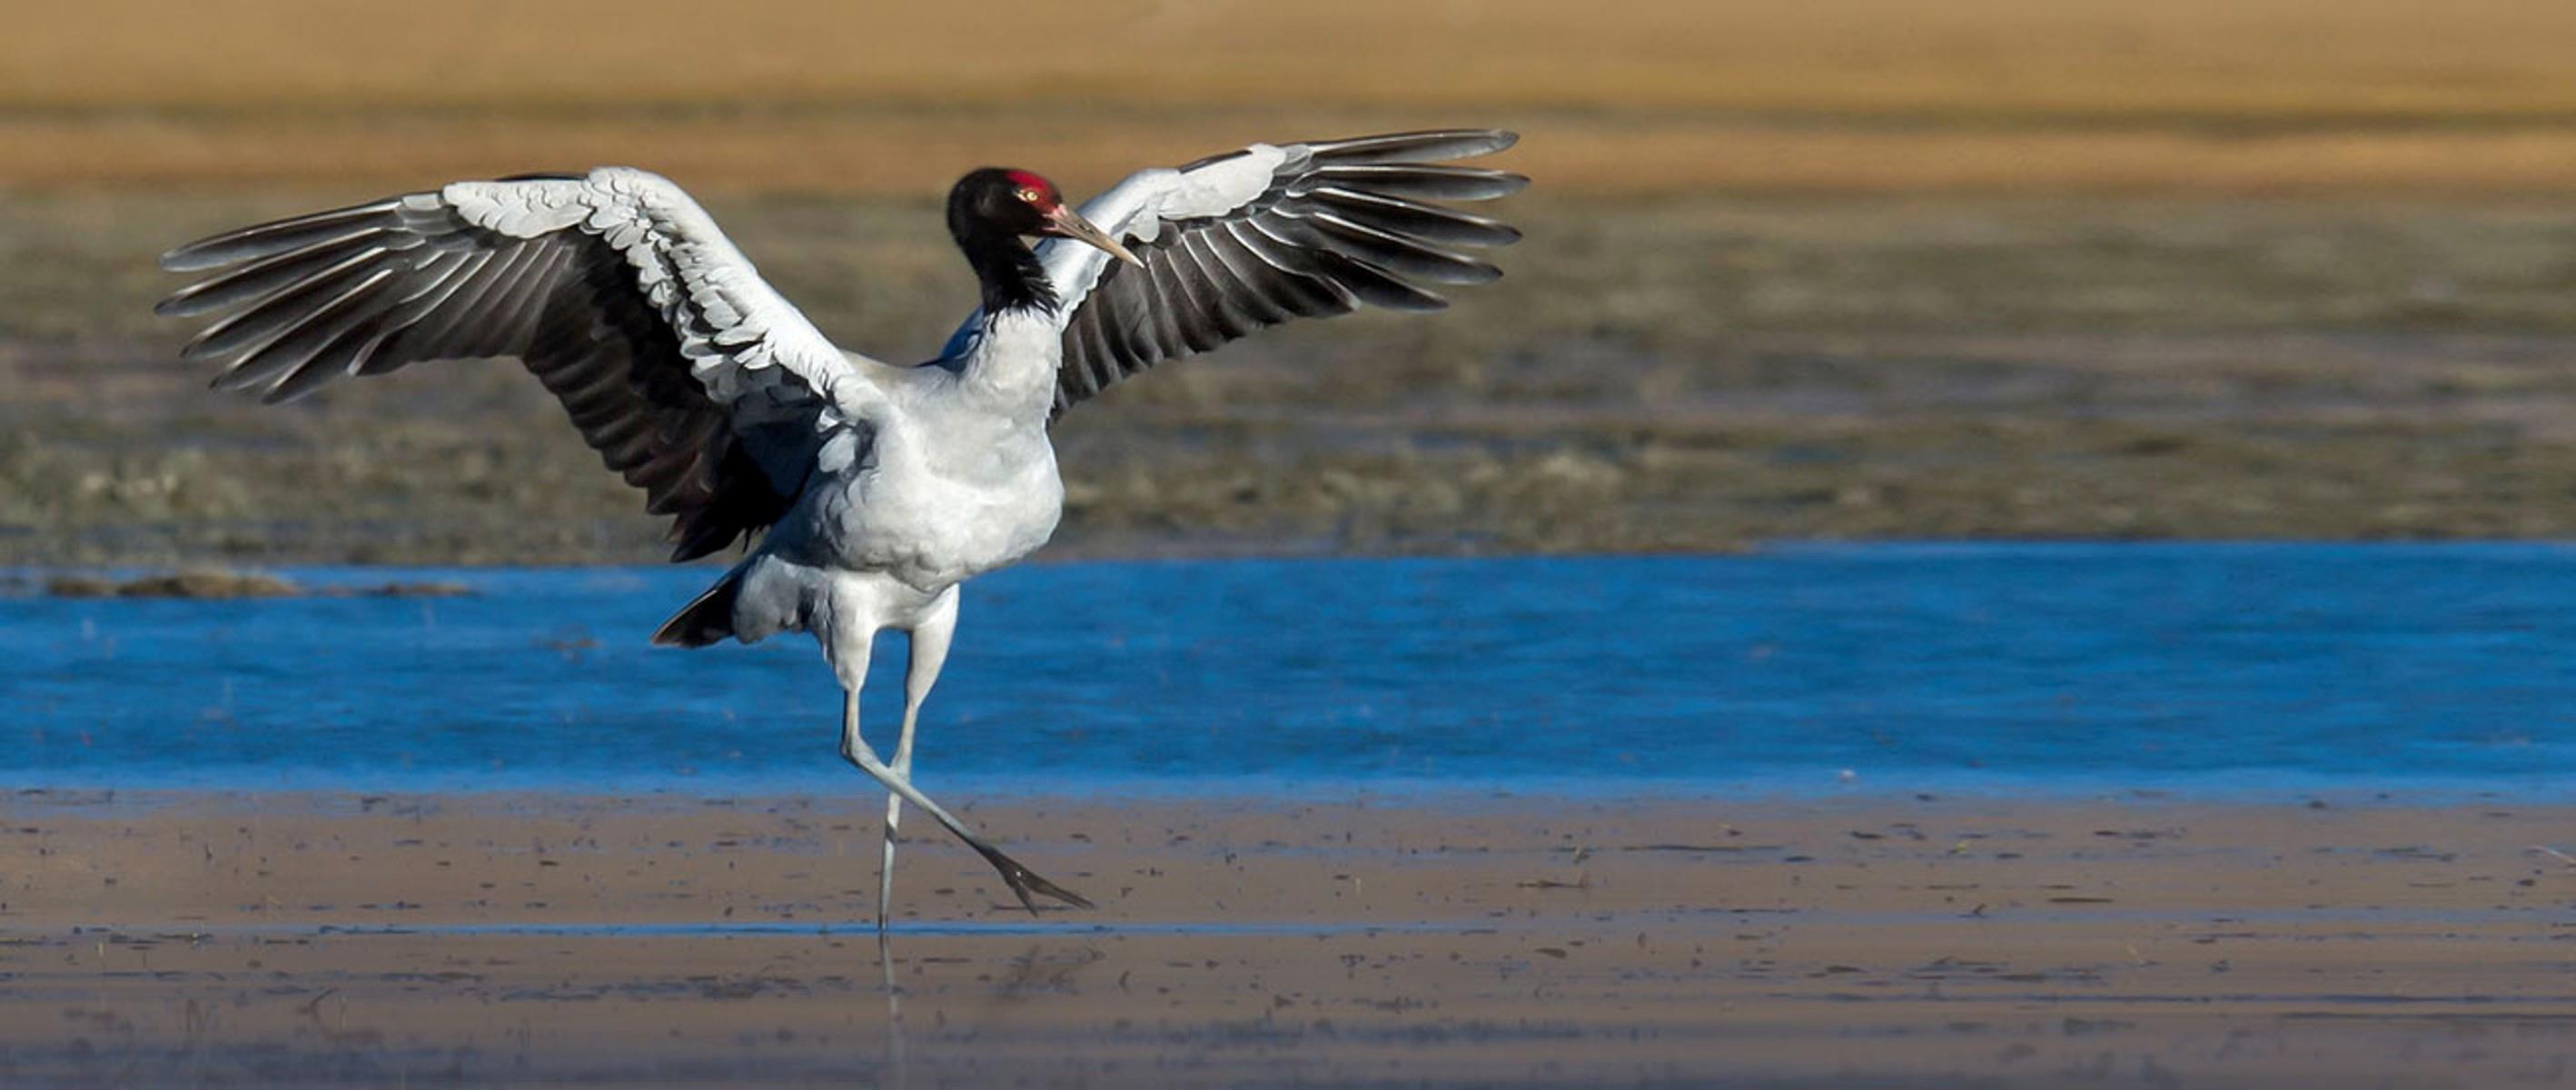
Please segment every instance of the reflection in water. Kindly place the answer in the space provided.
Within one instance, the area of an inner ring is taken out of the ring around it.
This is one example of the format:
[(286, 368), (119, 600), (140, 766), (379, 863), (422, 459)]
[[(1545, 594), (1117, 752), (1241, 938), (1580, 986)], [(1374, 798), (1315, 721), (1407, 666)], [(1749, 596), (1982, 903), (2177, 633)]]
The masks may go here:
[(1022, 999), (1045, 993), (1071, 994), (1077, 991), (1074, 979), (1083, 968), (1106, 959), (1107, 955), (1097, 947), (1085, 945), (1066, 952), (1049, 954), (1043, 946), (1033, 946), (1026, 952), (1009, 960), (1010, 973), (996, 985), (1000, 996), (1005, 999)]
[(877, 946), (880, 964), (882, 989), (886, 1008), (885, 1031), (885, 1085), (895, 1090), (904, 1090), (908, 1081), (903, 1020), (900, 991), (895, 979), (890, 934), (881, 928), (877, 933)]
[[(1110, 960), (1107, 952), (1087, 941), (1076, 945), (1031, 944), (1024, 952), (1006, 959), (1007, 971), (990, 979), (990, 1001), (1001, 1004), (1032, 1002), (1048, 996), (1073, 996), (1081, 994), (1080, 980), (1084, 970)], [(911, 1062), (907, 1047), (903, 988), (897, 981), (892, 933), (882, 930), (876, 935), (881, 987), (885, 1006), (882, 1086), (901, 1090), (908, 1084)], [(932, 936), (914, 935), (926, 941)]]

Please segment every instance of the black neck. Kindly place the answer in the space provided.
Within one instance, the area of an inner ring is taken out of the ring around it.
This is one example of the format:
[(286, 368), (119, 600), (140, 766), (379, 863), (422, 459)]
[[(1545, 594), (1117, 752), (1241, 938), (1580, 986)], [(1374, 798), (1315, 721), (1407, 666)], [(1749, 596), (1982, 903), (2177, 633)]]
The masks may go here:
[(1053, 310), (1059, 302), (1040, 262), (1030, 248), (1013, 235), (979, 230), (961, 234), (957, 240), (980, 281), (983, 310), (989, 315), (1020, 308)]

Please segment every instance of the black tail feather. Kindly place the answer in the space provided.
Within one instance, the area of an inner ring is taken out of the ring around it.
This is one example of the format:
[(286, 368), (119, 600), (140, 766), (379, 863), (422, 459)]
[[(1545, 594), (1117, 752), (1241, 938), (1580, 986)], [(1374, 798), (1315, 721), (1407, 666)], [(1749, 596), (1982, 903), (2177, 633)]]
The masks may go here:
[(734, 614), (744, 569), (737, 567), (665, 622), (656, 632), (652, 641), (657, 646), (703, 647), (734, 636)]

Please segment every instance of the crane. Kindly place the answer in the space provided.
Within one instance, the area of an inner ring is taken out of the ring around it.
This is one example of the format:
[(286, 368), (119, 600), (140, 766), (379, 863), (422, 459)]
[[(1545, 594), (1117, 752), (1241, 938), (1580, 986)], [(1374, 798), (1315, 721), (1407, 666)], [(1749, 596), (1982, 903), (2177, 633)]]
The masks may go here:
[[(887, 928), (897, 830), (905, 802), (918, 806), (992, 865), (1026, 910), (1040, 897), (1087, 909), (1085, 898), (1029, 870), (915, 787), (912, 774), (917, 718), (951, 647), (963, 581), (1026, 557), (1052, 536), (1064, 498), (1048, 428), (1070, 407), (1163, 360), (1206, 351), (1270, 325), (1376, 307), (1423, 312), (1447, 303), (1426, 286), (1489, 283), (1501, 271), (1469, 250), (1516, 242), (1518, 230), (1442, 203), (1503, 197), (1527, 185), (1520, 175), (1453, 163), (1511, 147), (1514, 133), (1446, 129), (1245, 148), (1177, 167), (1141, 170), (1075, 210), (1042, 175), (991, 167), (964, 174), (947, 196), (946, 225), (979, 281), (981, 300), (933, 361), (902, 367), (838, 348), (765, 281), (694, 200), (666, 178), (628, 166), (470, 181), (234, 230), (169, 250), (163, 268), (202, 276), (155, 307), (161, 315), (214, 316), (180, 356), (219, 367), (212, 386), (286, 402), (347, 376), (379, 375), (422, 361), (514, 356), (553, 394), (604, 465), (644, 492), (648, 513), (670, 517), (675, 563), (745, 543), (742, 559), (655, 632), (654, 643), (690, 647), (804, 631), (815, 639), (844, 692), (840, 754), (888, 790), (877, 926)], [(909, 633), (903, 713), (890, 760), (861, 737), (860, 698), (876, 635), (890, 629)]]

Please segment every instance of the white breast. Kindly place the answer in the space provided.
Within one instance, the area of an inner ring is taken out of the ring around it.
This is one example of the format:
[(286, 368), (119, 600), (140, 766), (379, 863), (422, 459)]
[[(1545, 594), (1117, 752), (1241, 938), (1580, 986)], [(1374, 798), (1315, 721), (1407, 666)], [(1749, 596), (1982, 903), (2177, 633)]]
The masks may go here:
[(877, 427), (869, 453), (823, 486), (834, 492), (825, 505), (825, 535), (838, 559), (852, 567), (886, 572), (916, 587), (932, 591), (1018, 560), (1046, 543), (1060, 519), (1063, 492), (1046, 426), (1061, 338), (1048, 314), (1014, 311), (988, 322), (969, 346), (961, 366), (916, 368), (892, 394), (893, 413)]

